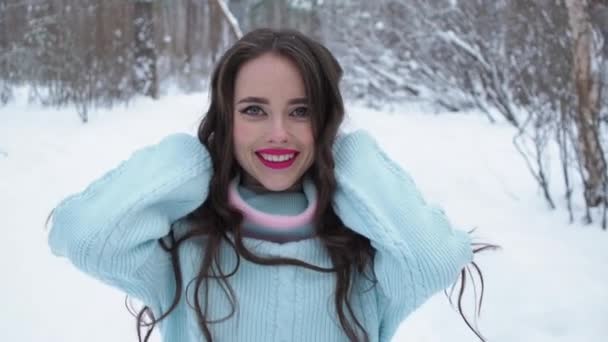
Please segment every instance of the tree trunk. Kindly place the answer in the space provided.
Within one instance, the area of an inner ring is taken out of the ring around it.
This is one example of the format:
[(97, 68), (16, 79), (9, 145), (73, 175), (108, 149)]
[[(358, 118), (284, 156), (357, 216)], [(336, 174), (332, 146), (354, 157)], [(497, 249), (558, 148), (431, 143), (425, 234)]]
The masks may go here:
[(272, 25), (273, 28), (278, 29), (282, 28), (282, 9), (281, 11), (282, 3), (284, 1), (272, 1), (272, 13), (271, 17)]
[(133, 20), (135, 49), (134, 72), (135, 87), (136, 91), (146, 96), (154, 98), (158, 98), (158, 84), (156, 68), (156, 48), (154, 38), (153, 11), (153, 2), (140, 0), (134, 3), (134, 16)]
[(208, 32), (209, 46), (212, 64), (215, 64), (219, 54), (221, 43), (221, 39), (223, 30), (222, 19), (222, 12), (220, 7), (216, 1), (209, 1), (208, 4), (209, 8), (209, 12), (208, 16), (209, 20)]
[(189, 72), (191, 69), (191, 65), (193, 58), (193, 46), (196, 27), (196, 19), (198, 7), (195, 2), (195, 0), (188, 0), (186, 6), (186, 12), (185, 43), (185, 63), (187, 66)]
[(577, 147), (584, 171), (584, 191), (586, 204), (591, 207), (597, 206), (603, 202), (605, 196), (603, 187), (605, 180), (606, 166), (603, 159), (603, 153), (599, 138), (599, 81), (597, 72), (593, 66), (593, 33), (589, 13), (589, 2), (585, 0), (566, 0), (569, 16), (569, 20), (573, 41), (573, 77), (577, 99), (576, 113), (573, 118), (578, 132), (577, 141)]

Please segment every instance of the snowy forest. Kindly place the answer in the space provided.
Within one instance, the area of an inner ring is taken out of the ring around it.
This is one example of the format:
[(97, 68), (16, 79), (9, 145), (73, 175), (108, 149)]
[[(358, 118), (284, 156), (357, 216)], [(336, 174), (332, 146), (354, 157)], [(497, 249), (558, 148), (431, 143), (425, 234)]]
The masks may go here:
[[(596, 0), (497, 0), (411, 0), (407, 1), (237, 0), (226, 1), (184, 0), (131, 1), (55, 0), (1, 0), (0, 5), (0, 103), (10, 103), (15, 86), (29, 85), (29, 99), (50, 106), (74, 105), (84, 123), (88, 120), (88, 109), (126, 103), (139, 94), (157, 99), (170, 84), (185, 92), (202, 91), (217, 57), (243, 32), (257, 27), (296, 28), (326, 43), (338, 57), (345, 69), (344, 92), (347, 97), (374, 107), (402, 101), (428, 101), (450, 112), (478, 108), (490, 121), (505, 120), (518, 130), (513, 142), (540, 188), (548, 206), (554, 209), (557, 197), (565, 198), (571, 221), (575, 219), (572, 196), (582, 196), (586, 204), (582, 214), (587, 222), (597, 221), (606, 230), (608, 188), (606, 159), (608, 126), (608, 96), (604, 95), (608, 77), (608, 43), (608, 2)], [(565, 191), (558, 194), (550, 189), (546, 168), (549, 148), (558, 147)]]
[[(79, 190), (129, 156), (131, 152), (176, 131), (194, 131), (208, 107), (208, 78), (221, 54), (244, 33), (261, 27), (298, 29), (331, 49), (345, 70), (341, 85), (348, 113), (345, 125), (368, 129), (391, 156), (411, 174), (429, 201), (440, 203), (456, 227), (477, 232), (482, 240), (500, 245), (501, 249), (480, 256), (487, 291), (481, 316), (475, 314), (475, 303), (465, 303), (465, 311), (475, 318), (481, 332), (492, 342), (605, 342), (608, 335), (608, 271), (608, 60), (608, 0), (0, 0), (0, 221), (5, 233), (0, 241), (0, 266), (6, 272), (0, 285), (0, 340), (66, 342), (136, 341), (135, 322), (124, 305), (124, 294), (75, 270), (69, 262), (51, 257), (44, 232), (45, 219), (61, 199)], [(466, 342), (477, 340), (441, 292), (402, 323), (393, 341)]]

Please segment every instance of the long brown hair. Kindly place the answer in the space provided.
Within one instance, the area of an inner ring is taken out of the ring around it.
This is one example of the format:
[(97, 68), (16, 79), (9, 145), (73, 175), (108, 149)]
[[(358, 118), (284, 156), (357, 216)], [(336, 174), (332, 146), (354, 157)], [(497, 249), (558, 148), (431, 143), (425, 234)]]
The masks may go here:
[[(148, 327), (143, 340), (147, 341), (155, 324), (167, 316), (179, 303), (183, 287), (177, 249), (185, 240), (199, 236), (205, 236), (204, 254), (202, 264), (194, 282), (194, 298), (199, 298), (200, 287), (207, 288), (209, 279), (220, 280), (232, 306), (231, 314), (220, 320), (210, 321), (207, 306), (202, 307), (198, 300), (193, 301), (198, 323), (207, 341), (213, 341), (210, 325), (230, 318), (235, 314), (237, 299), (228, 279), (238, 270), (240, 260), (234, 269), (227, 272), (219, 267), (217, 261), (220, 243), (226, 243), (235, 250), (238, 260), (242, 257), (254, 263), (265, 265), (290, 265), (303, 267), (321, 272), (336, 272), (336, 287), (335, 304), (341, 326), (351, 341), (369, 341), (367, 333), (355, 315), (348, 298), (353, 272), (363, 273), (365, 266), (373, 264), (374, 251), (368, 239), (346, 228), (331, 207), (331, 201), (336, 187), (332, 146), (344, 116), (344, 108), (339, 86), (342, 70), (338, 62), (324, 46), (298, 32), (289, 30), (278, 31), (259, 29), (246, 34), (221, 57), (212, 75), (210, 106), (199, 128), (198, 135), (200, 141), (208, 150), (212, 160), (214, 172), (209, 185), (209, 195), (204, 204), (186, 217), (192, 229), (184, 236), (173, 240), (171, 244), (161, 243), (164, 249), (171, 254), (177, 284), (174, 300), (170, 308), (156, 320), (147, 306), (137, 314), (139, 340), (142, 340), (141, 327)], [(269, 52), (289, 58), (299, 69), (304, 81), (309, 109), (312, 115), (315, 160), (308, 171), (318, 191), (317, 208), (314, 220), (318, 236), (329, 253), (333, 268), (323, 268), (290, 258), (271, 258), (261, 257), (248, 250), (243, 243), (240, 228), (243, 216), (228, 205), (228, 184), (241, 170), (234, 158), (234, 150), (232, 138), (234, 85), (237, 72), (244, 63)], [(375, 276), (363, 275), (372, 281)], [(227, 233), (232, 233), (235, 239), (230, 239)], [(205, 291), (205, 304), (209, 294)]]
[[(344, 106), (339, 87), (342, 71), (341, 66), (326, 47), (296, 31), (284, 30), (257, 29), (247, 34), (226, 51), (217, 64), (211, 79), (211, 95), (209, 108), (198, 129), (198, 138), (207, 149), (211, 157), (214, 171), (209, 186), (209, 196), (202, 205), (185, 218), (191, 226), (188, 233), (178, 238), (171, 233), (167, 238), (158, 241), (171, 256), (176, 284), (174, 299), (170, 308), (156, 319), (147, 305), (136, 314), (139, 340), (147, 341), (156, 323), (168, 316), (179, 303), (184, 289), (178, 255), (178, 249), (185, 240), (203, 236), (203, 257), (199, 272), (191, 285), (195, 286), (193, 305), (199, 326), (207, 341), (213, 341), (210, 325), (229, 319), (236, 313), (237, 299), (228, 279), (238, 271), (241, 257), (260, 265), (291, 265), (321, 272), (336, 273), (336, 291), (334, 303), (341, 326), (350, 341), (370, 341), (368, 333), (355, 315), (349, 300), (349, 294), (352, 287), (351, 281), (364, 277), (376, 284), (373, 263), (375, 252), (368, 239), (347, 228), (333, 210), (331, 204), (336, 184), (332, 146), (344, 116)], [(312, 179), (318, 191), (317, 206), (314, 222), (318, 236), (330, 256), (333, 267), (323, 268), (290, 258), (267, 258), (256, 255), (243, 244), (240, 228), (243, 216), (228, 204), (228, 184), (241, 170), (234, 158), (234, 148), (232, 139), (234, 86), (237, 73), (243, 64), (266, 53), (275, 53), (290, 59), (298, 67), (304, 81), (309, 110), (312, 114), (315, 160), (307, 173)], [(231, 314), (219, 320), (209, 320), (208, 301), (209, 280), (220, 280), (224, 292), (232, 306)], [(233, 270), (224, 270), (219, 267), (218, 254), (222, 243), (228, 244), (235, 252), (237, 263)], [(198, 299), (201, 287), (205, 295), (202, 308)]]

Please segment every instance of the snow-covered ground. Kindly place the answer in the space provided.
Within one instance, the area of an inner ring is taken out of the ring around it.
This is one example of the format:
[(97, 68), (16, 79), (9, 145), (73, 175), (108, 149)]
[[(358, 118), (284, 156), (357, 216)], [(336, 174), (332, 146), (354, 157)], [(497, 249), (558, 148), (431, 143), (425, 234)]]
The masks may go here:
[[(372, 132), (391, 155), (411, 173), (428, 200), (442, 205), (455, 225), (467, 229), (477, 227), (477, 237), (502, 245), (503, 250), (479, 256), (486, 283), (486, 295), (479, 326), (491, 342), (608, 342), (608, 234), (597, 227), (568, 223), (563, 203), (557, 211), (550, 211), (511, 143), (513, 132), (507, 125), (492, 125), (480, 114), (455, 114), (435, 115), (415, 106), (405, 104), (393, 113), (374, 111), (350, 105), (347, 127), (362, 127)], [(47, 246), (44, 224), (49, 212), (66, 195), (79, 190), (140, 147), (157, 141), (166, 134), (177, 131), (194, 132), (205, 107), (207, 94), (170, 95), (157, 102), (144, 99), (133, 101), (131, 106), (93, 112), (89, 124), (82, 125), (73, 109), (46, 109), (20, 101), (0, 109), (0, 266), (3, 272), (0, 288), (0, 341), (81, 342), (136, 341), (135, 321), (124, 306), (124, 295), (79, 272), (66, 260), (52, 256)], [(440, 342), (476, 341), (442, 294), (438, 294), (402, 324), (394, 341)], [(552, 175), (558, 184), (559, 174)]]

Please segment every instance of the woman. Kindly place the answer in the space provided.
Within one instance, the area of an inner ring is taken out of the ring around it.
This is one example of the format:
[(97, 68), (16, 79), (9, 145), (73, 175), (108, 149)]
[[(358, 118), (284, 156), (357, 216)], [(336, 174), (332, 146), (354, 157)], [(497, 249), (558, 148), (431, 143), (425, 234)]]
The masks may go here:
[(166, 341), (390, 341), (401, 321), (432, 295), (453, 283), (473, 258), (472, 243), (467, 233), (452, 229), (442, 211), (426, 205), (409, 176), (384, 153), (367, 133), (361, 132), (337, 136), (345, 112), (338, 84), (343, 70), (327, 48), (297, 32), (260, 29), (247, 34), (225, 53), (212, 74), (211, 105), (199, 128), (198, 139), (185, 134), (173, 134), (156, 145), (142, 149), (80, 193), (65, 199), (54, 211), (49, 243), (54, 254), (70, 258), (78, 268), (142, 301), (146, 306), (137, 314), (139, 340), (147, 340), (157, 322)]

